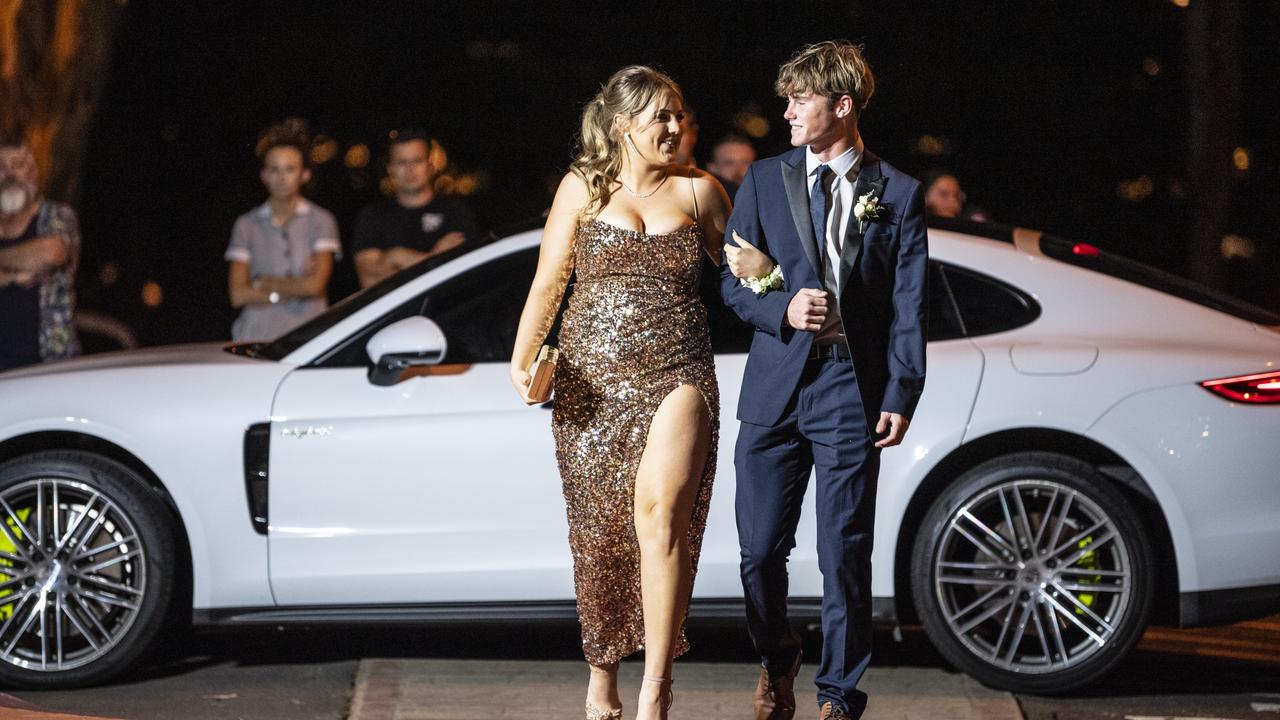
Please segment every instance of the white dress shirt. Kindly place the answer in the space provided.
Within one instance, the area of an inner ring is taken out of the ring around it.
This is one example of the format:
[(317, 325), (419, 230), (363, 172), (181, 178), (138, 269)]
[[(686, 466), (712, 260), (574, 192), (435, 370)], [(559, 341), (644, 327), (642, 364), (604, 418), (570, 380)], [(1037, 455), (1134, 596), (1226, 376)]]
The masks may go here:
[[(823, 345), (846, 341), (839, 306), (839, 275), (840, 255), (855, 203), (855, 190), (864, 152), (864, 146), (860, 137), (855, 145), (825, 164), (833, 170), (834, 175), (831, 179), (827, 207), (826, 226), (821, 231), (825, 247), (822, 259), (822, 277), (824, 288), (830, 295), (827, 317), (815, 340), (816, 344)], [(814, 183), (820, 166), (824, 164), (810, 148), (806, 148), (807, 185), (811, 203)]]

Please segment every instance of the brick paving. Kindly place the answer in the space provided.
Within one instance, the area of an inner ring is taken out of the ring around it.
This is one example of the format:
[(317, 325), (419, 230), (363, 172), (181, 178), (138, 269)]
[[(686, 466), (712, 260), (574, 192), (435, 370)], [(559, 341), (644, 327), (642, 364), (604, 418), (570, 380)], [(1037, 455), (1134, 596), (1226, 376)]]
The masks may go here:
[(36, 706), (7, 694), (0, 693), (0, 719), (7, 720), (111, 720), (107, 718), (64, 714), (40, 709)]
[[(572, 720), (583, 718), (582, 706), (587, 677), (583, 663), (559, 661), (508, 661), (413, 659), (365, 659), (359, 664), (349, 720), (486, 720), (493, 718)], [(1010, 694), (987, 689), (966, 676), (933, 668), (905, 667), (871, 667), (861, 684), (872, 697), (865, 720), (1023, 720), (1017, 703)], [(750, 719), (750, 693), (755, 680), (754, 668), (743, 663), (676, 663), (675, 703), (670, 714), (671, 720)], [(628, 662), (619, 671), (623, 702), (632, 701), (624, 717), (632, 718), (642, 672), (639, 662)], [(816, 717), (816, 705), (811, 704), (815, 664), (804, 665), (796, 687), (803, 693), (798, 718)]]

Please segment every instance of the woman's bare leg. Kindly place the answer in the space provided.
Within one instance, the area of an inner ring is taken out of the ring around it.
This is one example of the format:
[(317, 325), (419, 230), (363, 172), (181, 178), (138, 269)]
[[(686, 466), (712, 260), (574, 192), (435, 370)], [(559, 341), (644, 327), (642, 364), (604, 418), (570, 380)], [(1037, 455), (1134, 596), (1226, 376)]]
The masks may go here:
[(618, 691), (617, 678), (618, 665), (615, 663), (608, 666), (597, 666), (589, 664), (590, 676), (587, 695), (587, 702), (599, 710), (607, 710), (619, 708), (622, 706)]
[[(674, 647), (691, 591), (692, 577), (688, 530), (710, 443), (710, 414), (702, 394), (692, 385), (681, 385), (664, 398), (652, 420), (635, 482), (635, 523), (641, 558), (641, 580), (645, 643), (645, 676), (671, 678)], [(647, 682), (642, 684), (637, 720), (665, 717), (660, 701), (667, 688), (665, 684)]]

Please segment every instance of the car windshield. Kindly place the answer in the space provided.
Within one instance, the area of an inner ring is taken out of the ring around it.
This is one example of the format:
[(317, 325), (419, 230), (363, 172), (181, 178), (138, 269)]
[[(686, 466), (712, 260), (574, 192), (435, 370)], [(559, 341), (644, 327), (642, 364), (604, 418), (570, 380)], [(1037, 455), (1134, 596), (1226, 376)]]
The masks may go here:
[(1047, 256), (1066, 263), (1130, 282), (1262, 325), (1280, 325), (1280, 315), (1240, 300), (1198, 283), (1165, 272), (1131, 259), (1099, 250), (1091, 246), (1044, 234), (1040, 241), (1041, 250)]
[(331, 307), (327, 311), (279, 337), (273, 341), (254, 348), (253, 357), (275, 361), (281, 360), (334, 325), (431, 270), (495, 240), (492, 236), (479, 243), (469, 243), (432, 257), (405, 269), (364, 290), (351, 295)]

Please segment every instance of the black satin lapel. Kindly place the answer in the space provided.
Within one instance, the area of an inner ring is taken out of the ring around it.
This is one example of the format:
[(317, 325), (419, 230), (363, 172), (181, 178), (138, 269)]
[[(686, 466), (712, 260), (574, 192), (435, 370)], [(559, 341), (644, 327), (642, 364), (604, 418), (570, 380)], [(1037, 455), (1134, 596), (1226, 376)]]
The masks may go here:
[[(843, 291), (861, 247), (865, 233), (870, 231), (871, 226), (869, 222), (865, 232), (859, 230), (860, 223), (856, 217), (851, 217), (847, 225), (845, 238), (841, 250), (838, 287)], [(854, 204), (864, 195), (874, 190), (877, 196), (883, 198), (888, 178), (881, 176), (877, 162), (870, 164), (861, 172), (855, 185)]]
[(809, 199), (806, 184), (806, 174), (803, 166), (793, 166), (784, 161), (780, 164), (789, 206), (802, 248), (819, 279), (824, 275), (819, 266), (820, 261), (817, 254), (815, 236), (809, 209)]

